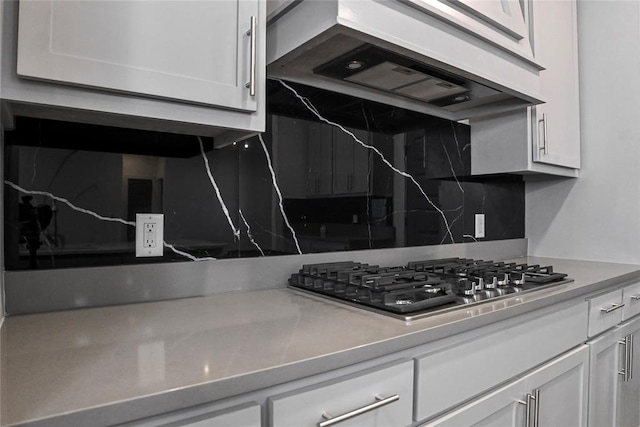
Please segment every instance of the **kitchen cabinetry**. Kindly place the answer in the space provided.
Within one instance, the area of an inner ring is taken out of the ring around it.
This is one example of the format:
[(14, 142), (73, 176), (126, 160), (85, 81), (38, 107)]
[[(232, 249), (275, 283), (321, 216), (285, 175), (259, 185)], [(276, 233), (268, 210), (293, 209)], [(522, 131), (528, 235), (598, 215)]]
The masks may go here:
[[(193, 2), (165, 1), (137, 2), (24, 0), (19, 2), (4, 2), (3, 54), (15, 52), (15, 58), (3, 65), (3, 95), (13, 113), (120, 125), (178, 132), (208, 134), (220, 137), (218, 144), (242, 135), (236, 131), (264, 131), (265, 4), (257, 0), (243, 0), (219, 2)], [(117, 121), (108, 114), (118, 114)], [(13, 36), (17, 24), (17, 40)]]
[(580, 133), (577, 36), (577, 14), (575, 1), (533, 1), (532, 5), (535, 19), (533, 26), (535, 57), (546, 69), (540, 72), (540, 85), (542, 98), (547, 102), (536, 106), (503, 114), (471, 119), (472, 173), (476, 175), (498, 173), (542, 173), (565, 176), (577, 176), (580, 165)]
[[(309, 175), (307, 181), (307, 196), (314, 197), (319, 197), (331, 195), (343, 195), (366, 194), (369, 188), (369, 150), (354, 140), (352, 136), (333, 126), (321, 123), (310, 123), (308, 137), (308, 165)], [(354, 129), (349, 129), (358, 139), (367, 145), (369, 141), (369, 134), (365, 131)]]
[[(371, 158), (371, 151), (354, 140), (352, 136), (339, 129), (327, 124), (279, 116), (272, 116), (272, 133), (278, 155), (276, 166), (285, 197), (294, 198), (364, 195), (372, 191), (374, 195), (387, 195), (390, 186), (388, 179), (390, 173), (388, 167)], [(378, 145), (382, 151), (388, 151), (392, 144), (391, 138), (357, 129), (349, 129), (362, 143)], [(302, 157), (307, 162), (299, 162)]]
[[(590, 426), (618, 425), (623, 426), (640, 426), (640, 376), (637, 372), (640, 362), (640, 317), (636, 316), (607, 332), (588, 342), (590, 351), (589, 422)], [(632, 310), (637, 309), (639, 297), (638, 292), (639, 284), (629, 286), (617, 291), (622, 297), (620, 307), (632, 306)], [(617, 318), (624, 320), (624, 311), (620, 309)]]
[(586, 345), (581, 346), (547, 363), (524, 376), (429, 423), (423, 426), (467, 426), (476, 425), (501, 427), (512, 426), (578, 426), (586, 424), (587, 408), (587, 394), (589, 353)]
[(306, 182), (306, 195), (316, 197), (332, 195), (333, 177), (333, 128), (320, 123), (308, 123), (306, 144), (308, 148), (307, 153), (307, 158), (308, 172)]
[[(452, 120), (458, 120), (499, 111), (503, 111), (540, 102), (538, 87), (541, 67), (534, 56), (530, 36), (530, 1), (502, 0), (477, 1), (413, 0), (370, 2), (347, 0), (327, 0), (321, 1), (289, 2), (280, 1), (273, 7), (267, 35), (269, 75), (337, 92), (348, 92), (358, 97), (414, 110)], [(361, 76), (366, 84), (353, 84), (346, 78), (324, 78), (313, 71), (361, 47), (366, 43), (403, 56), (417, 63), (415, 67), (432, 72), (461, 77), (472, 90), (478, 89), (480, 99), (458, 99), (455, 104), (435, 102), (427, 97), (416, 96), (422, 89), (402, 91), (407, 87), (393, 78), (379, 86), (373, 82), (387, 74), (371, 79)]]
[(318, 426), (327, 427), (332, 425), (381, 427), (390, 426), (409, 426), (412, 422), (413, 390), (413, 361), (404, 361), (363, 373), (350, 378), (341, 378), (336, 381), (317, 385), (269, 398), (271, 427), (314, 427)]
[(175, 413), (167, 414), (121, 425), (119, 427), (231, 427), (261, 427), (262, 423), (261, 406), (254, 403), (247, 404), (220, 410), (214, 410), (208, 407), (183, 411), (179, 411)]
[[(468, 400), (480, 395), (499, 384), (518, 376), (539, 364), (550, 360), (582, 342), (586, 334), (586, 304), (584, 301), (571, 307), (524, 322), (510, 322), (474, 339), (435, 351), (416, 358), (416, 401), (415, 406), (416, 420), (420, 421), (438, 416)], [(531, 385), (532, 390), (540, 385)]]
[(531, 3), (536, 3), (529, 0), (520, 2), (516, 0), (491, 0), (485, 1), (463, 0), (429, 2), (422, 0), (407, 0), (407, 2), (428, 13), (437, 14), (454, 26), (460, 27), (472, 33), (480, 39), (488, 41), (525, 58), (532, 59), (532, 48), (529, 36), (529, 20)]
[[(369, 191), (370, 167), (369, 160), (370, 150), (364, 147), (359, 143), (355, 141), (353, 137), (339, 129), (334, 128), (333, 149), (333, 193), (342, 195), (349, 194), (365, 194)], [(368, 132), (354, 129), (349, 130), (354, 133), (356, 138), (366, 144), (370, 144)]]

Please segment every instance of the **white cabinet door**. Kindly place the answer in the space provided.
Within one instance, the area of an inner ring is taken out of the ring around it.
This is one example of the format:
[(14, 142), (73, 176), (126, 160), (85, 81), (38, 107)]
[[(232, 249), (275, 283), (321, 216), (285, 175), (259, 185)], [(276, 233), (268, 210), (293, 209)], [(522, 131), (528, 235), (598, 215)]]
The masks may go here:
[(595, 427), (606, 426), (640, 426), (640, 379), (634, 368), (638, 369), (640, 362), (638, 341), (640, 341), (640, 316), (625, 323), (589, 342), (590, 352), (589, 417), (589, 426)]
[(431, 427), (445, 427), (449, 426), (454, 427), (462, 426), (487, 427), (498, 427), (523, 426), (526, 415), (526, 410), (525, 406), (521, 401), (526, 394), (523, 381), (517, 381), (484, 396), (460, 408), (445, 416), (423, 425)]
[[(452, 4), (457, 4), (468, 10), (482, 20), (493, 27), (496, 31), (505, 33), (517, 40), (523, 39), (528, 37), (528, 26), (520, 2), (516, 0), (485, 0), (481, 1), (473, 0), (452, 0)], [(530, 2), (523, 2), (524, 5)]]
[(306, 178), (306, 183), (307, 195), (313, 197), (332, 195), (333, 177), (333, 130), (331, 126), (320, 123), (311, 123), (308, 128), (307, 147), (307, 164), (308, 172)]
[[(333, 194), (359, 194), (367, 193), (369, 188), (368, 183), (369, 170), (368, 159), (368, 149), (364, 148), (361, 144), (354, 140), (351, 135), (347, 134), (340, 129), (334, 129), (333, 160)], [(352, 129), (348, 129), (361, 141), (366, 144), (369, 144), (369, 137), (368, 132), (362, 130)]]
[[(621, 376), (618, 381), (622, 381), (620, 393), (619, 416), (619, 425), (624, 426), (640, 426), (640, 320), (635, 320), (622, 326), (624, 329), (623, 334), (625, 334), (626, 344), (631, 346), (628, 355), (630, 360), (625, 368), (630, 370), (626, 380)], [(623, 346), (621, 350), (627, 350)]]
[[(587, 377), (589, 354), (587, 346), (583, 345), (549, 362), (523, 377), (477, 399), (432, 422), (425, 424), (425, 426), (490, 426), (501, 427), (530, 425), (553, 426), (586, 426), (587, 404)], [(533, 422), (537, 417), (537, 425)]]
[(589, 426), (594, 427), (617, 425), (617, 403), (621, 385), (619, 372), (620, 346), (618, 342), (617, 332), (614, 330), (588, 343), (590, 348), (590, 366), (589, 407)]
[(536, 59), (546, 69), (540, 72), (540, 94), (545, 103), (517, 111), (471, 119), (471, 162), (473, 175), (504, 173), (540, 173), (552, 175), (576, 177), (581, 164), (580, 142), (579, 86), (577, 35), (577, 8), (575, 0), (532, 1), (534, 50)]
[(252, 79), (256, 84), (255, 63), (257, 30), (248, 35), (252, 22), (258, 15), (258, 0), (154, 1), (116, 1), (20, 0), (18, 43), (18, 74), (24, 77), (170, 99), (247, 111), (255, 111), (258, 104), (245, 85)]
[(583, 345), (575, 350), (547, 364), (525, 377), (525, 388), (530, 391), (536, 398), (534, 411), (537, 419), (536, 426), (587, 426), (589, 350), (587, 346)]
[(540, 75), (541, 93), (546, 102), (533, 108), (532, 116), (535, 122), (532, 127), (534, 144), (532, 153), (533, 161), (572, 168), (580, 169), (580, 134), (577, 29), (576, 1), (554, 0), (552, 1), (533, 1), (535, 48), (536, 57), (545, 68)]

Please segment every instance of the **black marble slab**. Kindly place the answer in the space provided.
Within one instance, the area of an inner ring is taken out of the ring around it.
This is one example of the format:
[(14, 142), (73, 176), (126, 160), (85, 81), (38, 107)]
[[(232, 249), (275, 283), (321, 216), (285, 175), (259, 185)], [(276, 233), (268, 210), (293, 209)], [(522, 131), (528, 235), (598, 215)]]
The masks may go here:
[[(260, 136), (217, 148), (209, 138), (19, 117), (13, 130), (5, 132), (4, 162), (5, 263), (7, 270), (18, 270), (189, 261), (200, 258), (229, 258), (431, 245), (524, 238), (524, 182), (518, 175), (472, 176), (470, 129), (467, 125), (304, 86), (270, 80), (268, 90), (268, 130)], [(164, 256), (136, 259), (134, 251), (135, 213), (164, 213)], [(475, 238), (475, 214), (485, 214), (485, 237)]]

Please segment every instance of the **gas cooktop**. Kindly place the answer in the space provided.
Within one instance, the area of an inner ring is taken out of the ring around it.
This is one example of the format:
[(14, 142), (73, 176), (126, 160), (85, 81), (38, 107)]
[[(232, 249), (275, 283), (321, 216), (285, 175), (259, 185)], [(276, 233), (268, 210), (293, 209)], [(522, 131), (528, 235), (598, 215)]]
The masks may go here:
[(566, 274), (554, 272), (551, 266), (532, 265), (460, 258), (441, 259), (409, 262), (406, 266), (384, 267), (351, 261), (304, 265), (298, 273), (294, 273), (289, 280), (290, 287), (314, 293), (404, 320), (409, 321), (468, 305), (505, 297), (518, 293), (529, 292), (572, 281)]

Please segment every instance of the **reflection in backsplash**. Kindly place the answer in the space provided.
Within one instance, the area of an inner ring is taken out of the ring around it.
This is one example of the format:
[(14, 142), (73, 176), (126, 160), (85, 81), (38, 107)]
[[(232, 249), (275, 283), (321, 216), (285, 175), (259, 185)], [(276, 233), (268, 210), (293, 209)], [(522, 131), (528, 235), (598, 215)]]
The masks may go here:
[[(270, 113), (264, 135), (215, 149), (212, 139), (18, 117), (15, 129), (5, 134), (5, 268), (13, 270), (178, 261), (200, 258), (250, 257), (315, 252), (444, 244), (474, 241), (475, 213), (486, 214), (486, 240), (524, 238), (524, 185), (520, 176), (471, 176), (469, 126), (296, 84), (297, 94), (280, 82), (270, 80), (267, 94)], [(134, 258), (135, 229), (127, 223), (143, 212), (164, 214), (166, 247), (162, 258)], [(65, 199), (83, 212), (44, 194)], [(28, 194), (20, 189), (45, 193)]]

